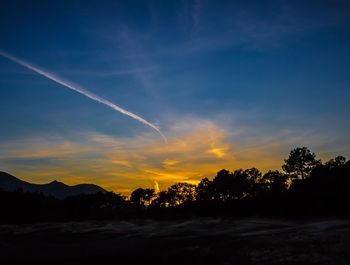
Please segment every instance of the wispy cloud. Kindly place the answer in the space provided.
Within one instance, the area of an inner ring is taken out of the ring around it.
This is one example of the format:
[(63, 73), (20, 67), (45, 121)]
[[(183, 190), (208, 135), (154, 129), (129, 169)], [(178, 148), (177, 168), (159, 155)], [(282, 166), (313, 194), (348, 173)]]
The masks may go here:
[(200, 23), (201, 14), (202, 8), (202, 1), (200, 0), (194, 0), (193, 3), (192, 21), (193, 21), (192, 31), (195, 32), (196, 32), (198, 27)]
[[(255, 166), (264, 171), (270, 169), (279, 169), (290, 149), (300, 145), (307, 145), (314, 151), (322, 150), (322, 144), (327, 143), (327, 135), (319, 134), (315, 136), (312, 131), (307, 131), (303, 134), (292, 130), (282, 130), (254, 136), (249, 128), (242, 128), (237, 124), (235, 129), (222, 123), (218, 120), (214, 121), (197, 118), (183, 118), (174, 121), (168, 129), (169, 143), (166, 147), (152, 134), (143, 134), (135, 138), (117, 137), (99, 133), (83, 133), (76, 141), (68, 141), (61, 138), (42, 137), (34, 139), (1, 143), (0, 147), (3, 151), (0, 157), (0, 165), (3, 170), (7, 170), (29, 181), (40, 181), (58, 179), (71, 184), (82, 182), (96, 183), (106, 188), (129, 194), (135, 187), (153, 187), (155, 180), (162, 189), (176, 182), (182, 181), (196, 183), (205, 176), (212, 177), (219, 169), (226, 168), (232, 170), (240, 168), (247, 168)], [(321, 154), (321, 157), (326, 159), (335, 153)], [(24, 163), (25, 159), (30, 159), (31, 163)]]
[(136, 114), (129, 111), (117, 105), (112, 102), (93, 93), (87, 90), (86, 89), (61, 78), (45, 70), (39, 68), (29, 63), (15, 57), (11, 55), (0, 50), (0, 56), (8, 59), (34, 72), (38, 73), (38, 74), (47, 78), (63, 86), (81, 94), (90, 99), (111, 108), (116, 111), (132, 118), (148, 126), (158, 132), (164, 140), (165, 142), (167, 141), (165, 136), (156, 125), (153, 124)]
[[(133, 72), (132, 75), (142, 86), (151, 96), (156, 97), (156, 93), (157, 87), (153, 80), (153, 76), (157, 74), (157, 69), (159, 68), (153, 57), (148, 52), (145, 48), (144, 40), (139, 36), (143, 35), (135, 32), (130, 28), (125, 25), (117, 28), (116, 33), (116, 39), (113, 40), (116, 42), (116, 47), (119, 49), (120, 53), (124, 55), (128, 62), (131, 68), (139, 70)], [(150, 66), (152, 66), (152, 71), (148, 71)]]
[[(329, 10), (330, 14), (323, 10), (318, 10), (317, 6), (314, 13), (308, 15), (304, 14), (305, 10), (301, 9), (297, 3), (288, 3), (284, 1), (277, 1), (274, 5), (267, 3), (272, 6), (270, 12), (262, 8), (260, 12), (248, 5), (234, 4), (224, 4), (220, 6), (214, 6), (208, 1), (194, 0), (192, 1), (182, 1), (183, 11), (180, 15), (178, 26), (188, 30), (180, 31), (187, 33), (182, 36), (178, 36), (171, 42), (164, 44), (155, 31), (141, 32), (129, 30), (128, 34), (133, 32), (133, 36), (145, 36), (146, 41), (142, 47), (134, 50), (136, 54), (151, 55), (182, 56), (186, 57), (191, 54), (213, 52), (233, 47), (237, 47), (256, 50), (276, 48), (288, 44), (292, 37), (295, 41), (311, 32), (313, 32), (342, 23), (346, 18), (346, 12), (339, 13), (340, 7), (334, 10)], [(128, 35), (130, 47), (136, 48), (134, 39)], [(163, 22), (158, 21), (156, 27)], [(154, 7), (152, 12), (156, 13)], [(212, 10), (213, 6), (216, 11)]]

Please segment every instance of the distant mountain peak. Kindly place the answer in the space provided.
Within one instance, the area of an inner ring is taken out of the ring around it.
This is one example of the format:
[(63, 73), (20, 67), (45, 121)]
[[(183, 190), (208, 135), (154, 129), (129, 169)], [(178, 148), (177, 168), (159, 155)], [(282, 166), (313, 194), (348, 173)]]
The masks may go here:
[(0, 179), (19, 179), (10, 174), (6, 172), (0, 171)]
[(74, 196), (82, 194), (92, 194), (100, 192), (105, 193), (107, 191), (97, 185), (93, 184), (81, 184), (70, 186), (56, 180), (46, 184), (35, 184), (26, 182), (15, 177), (8, 173), (0, 171), (0, 189), (7, 191), (14, 191), (20, 189), (27, 192), (38, 192), (58, 198), (63, 199), (70, 196)]
[(61, 186), (59, 185), (64, 186), (69, 186), (65, 184), (56, 180), (53, 181), (47, 184), (42, 184), (45, 185), (50, 185)]

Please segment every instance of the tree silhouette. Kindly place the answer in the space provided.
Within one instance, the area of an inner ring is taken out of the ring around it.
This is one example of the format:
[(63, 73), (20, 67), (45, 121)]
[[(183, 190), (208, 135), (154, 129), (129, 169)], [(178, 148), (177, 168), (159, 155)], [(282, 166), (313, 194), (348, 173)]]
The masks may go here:
[(271, 170), (267, 172), (262, 176), (261, 183), (264, 187), (264, 189), (265, 189), (273, 193), (281, 193), (287, 191), (288, 185), (288, 176), (276, 170), (277, 171), (271, 171)]
[(331, 169), (336, 168), (342, 166), (346, 163), (346, 158), (342, 156), (338, 156), (333, 159), (330, 159), (329, 161), (325, 163), (325, 166)]
[(262, 185), (260, 185), (262, 174), (258, 169), (253, 167), (253, 168), (248, 169), (244, 170), (244, 172), (243, 173), (246, 180), (247, 186), (246, 195), (252, 196), (253, 197), (260, 193), (262, 189)]
[(168, 188), (167, 195), (168, 193), (168, 201), (170, 205), (177, 205), (182, 204), (186, 202), (189, 202), (194, 201), (195, 197), (195, 190), (196, 186), (192, 184), (186, 183), (176, 183)]
[(212, 181), (211, 181), (207, 178), (203, 178), (197, 186), (195, 192), (196, 190), (196, 200), (201, 201), (209, 201), (214, 199), (215, 197), (214, 190), (214, 186)]
[(155, 198), (156, 194), (154, 189), (145, 188), (147, 189), (139, 188), (135, 190), (134, 190), (131, 195), (130, 200), (134, 205), (141, 206), (149, 206), (154, 198)]
[(157, 197), (152, 201), (151, 205), (155, 207), (162, 208), (170, 206), (170, 202), (169, 195), (167, 191), (160, 191), (157, 195)]
[(219, 171), (213, 181), (215, 196), (216, 199), (226, 202), (226, 201), (239, 200), (249, 193), (249, 189), (251, 186), (248, 179), (247, 175), (244, 171), (240, 169), (235, 171), (236, 172), (231, 173), (227, 170), (223, 169), (223, 170)]
[(292, 150), (289, 155), (288, 159), (285, 160), (285, 164), (281, 167), (285, 172), (289, 173), (292, 179), (301, 178), (301, 179), (305, 179), (309, 175), (312, 170), (316, 165), (320, 164), (320, 160), (317, 160), (316, 157), (315, 153), (311, 153), (309, 149), (306, 147), (300, 147)]

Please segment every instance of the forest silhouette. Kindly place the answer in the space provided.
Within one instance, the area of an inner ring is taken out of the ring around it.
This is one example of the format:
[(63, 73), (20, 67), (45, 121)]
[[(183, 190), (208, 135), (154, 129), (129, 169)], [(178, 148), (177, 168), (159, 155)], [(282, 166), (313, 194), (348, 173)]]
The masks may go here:
[(211, 216), (223, 216), (232, 217), (255, 216), (305, 218), (315, 217), (350, 216), (350, 210), (348, 204), (350, 197), (349, 189), (350, 185), (350, 161), (346, 161), (346, 157), (340, 156), (323, 163), (307, 147), (300, 147), (292, 150), (282, 166), (283, 171), (273, 170), (263, 173), (256, 168), (240, 169), (231, 172), (225, 169), (220, 170), (212, 180), (204, 178), (196, 185), (185, 183), (177, 183), (171, 186), (166, 190), (156, 193), (154, 189), (146, 188), (139, 188), (133, 191), (130, 198), (113, 192), (86, 194), (59, 199), (39, 193), (24, 192), (23, 190), (9, 191), (0, 190), (0, 222), (7, 223), (22, 223), (35, 222), (97, 220), (142, 218), (171, 219)]

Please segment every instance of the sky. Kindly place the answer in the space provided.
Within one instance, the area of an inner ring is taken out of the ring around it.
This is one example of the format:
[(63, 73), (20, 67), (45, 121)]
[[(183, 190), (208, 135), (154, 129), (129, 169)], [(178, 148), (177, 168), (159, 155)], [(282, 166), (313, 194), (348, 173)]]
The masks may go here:
[(34, 1), (1, 0), (0, 5), (0, 49), (73, 83), (140, 116), (158, 127), (167, 138), (168, 143), (153, 129), (0, 56), (0, 169), (27, 181), (44, 184), (57, 179), (67, 184), (94, 183), (119, 193), (128, 194), (137, 187), (153, 187), (156, 181), (162, 190), (177, 182), (196, 183), (205, 176), (211, 178), (222, 168), (232, 170), (256, 166), (263, 172), (269, 169), (279, 169), (292, 148), (306, 145), (324, 161), (338, 155), (350, 158), (350, 103), (350, 1), (325, 1), (209, 1), (205, 0), (149, 1)]

